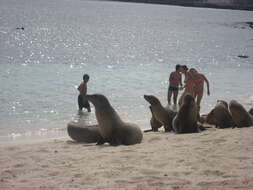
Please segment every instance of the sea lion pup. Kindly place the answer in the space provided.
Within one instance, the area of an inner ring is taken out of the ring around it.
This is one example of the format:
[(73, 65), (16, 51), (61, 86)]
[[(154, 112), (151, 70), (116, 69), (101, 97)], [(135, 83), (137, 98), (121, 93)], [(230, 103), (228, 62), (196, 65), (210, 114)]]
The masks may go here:
[(215, 125), (216, 128), (225, 128), (234, 127), (234, 123), (232, 119), (232, 117), (228, 109), (228, 105), (226, 101), (221, 100), (217, 100), (216, 106), (212, 109), (210, 113), (209, 112), (206, 119), (206, 123), (213, 125)]
[(245, 109), (241, 104), (234, 100), (231, 100), (229, 104), (229, 109), (232, 116), (232, 118), (235, 124), (238, 128), (244, 127), (248, 127), (253, 126), (253, 116), (245, 110)]
[(150, 123), (151, 129), (144, 130), (144, 132), (149, 132), (153, 131), (154, 132), (158, 132), (158, 129), (164, 124), (161, 123), (156, 119), (152, 110), (152, 108), (153, 107), (149, 106), (152, 116), (150, 120)]
[[(144, 95), (144, 99), (151, 104), (150, 108), (152, 115), (153, 118), (154, 116), (154, 119), (151, 118), (152, 124), (151, 122), (151, 126), (153, 129), (152, 125), (160, 126), (157, 124), (161, 123), (164, 127), (165, 131), (167, 132), (172, 130), (172, 121), (176, 114), (176, 113), (169, 109), (169, 108), (167, 109), (161, 105), (159, 99), (152, 95)], [(157, 121), (159, 122), (156, 122)]]
[(108, 100), (104, 95), (98, 94), (95, 94), (91, 95), (86, 95), (86, 97), (95, 107), (95, 114), (98, 122), (100, 135), (102, 136), (101, 140), (97, 143), (99, 144), (103, 144), (107, 141), (110, 145), (114, 145), (114, 146), (122, 144), (125, 145), (131, 145), (139, 143), (141, 143), (143, 136), (142, 132), (139, 127), (135, 124), (134, 124), (123, 122), (117, 113), (111, 105)]
[(158, 130), (163, 124), (156, 119), (152, 110), (152, 106), (149, 106), (152, 116), (150, 120), (150, 124), (153, 131), (157, 132)]
[(198, 114), (198, 107), (194, 99), (190, 94), (186, 94), (184, 97), (184, 99), (183, 103), (180, 108), (177, 114), (173, 120), (173, 128), (176, 134), (177, 133), (190, 133), (199, 132), (199, 128), (197, 124)]

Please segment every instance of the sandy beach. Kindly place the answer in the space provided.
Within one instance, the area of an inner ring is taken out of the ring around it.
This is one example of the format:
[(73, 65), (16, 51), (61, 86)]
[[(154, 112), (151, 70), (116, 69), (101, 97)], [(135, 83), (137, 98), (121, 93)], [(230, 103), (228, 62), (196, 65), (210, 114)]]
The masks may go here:
[(222, 189), (253, 189), (253, 127), (248, 128), (234, 129), (217, 129), (211, 128), (201, 133), (195, 134), (187, 134), (179, 135), (161, 132), (155, 133), (152, 132), (144, 134), (144, 138), (141, 144), (130, 146), (121, 146), (113, 147), (106, 144), (102, 146), (98, 146), (94, 144), (80, 144), (73, 142), (69, 137), (58, 139), (51, 139), (40, 141), (32, 141), (4, 143), (0, 144), (0, 189), (6, 190), (35, 189), (55, 190), (62, 189), (74, 190), (75, 189), (136, 189), (140, 190), (153, 189), (190, 189), (194, 190), (203, 189), (213, 189), (217, 190)]

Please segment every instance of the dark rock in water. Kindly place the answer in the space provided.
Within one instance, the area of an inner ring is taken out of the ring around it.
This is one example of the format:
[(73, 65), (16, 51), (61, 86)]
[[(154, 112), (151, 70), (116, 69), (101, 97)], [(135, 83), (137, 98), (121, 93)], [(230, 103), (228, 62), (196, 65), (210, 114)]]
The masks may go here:
[(99, 129), (98, 125), (81, 126), (83, 125), (83, 124), (79, 122), (75, 123), (76, 122), (70, 122), (69, 124), (68, 122), (67, 129), (68, 135), (74, 140), (78, 142), (91, 143), (97, 143), (102, 137), (100, 136)]
[(24, 27), (18, 27), (15, 29), (20, 30), (24, 30)]
[(250, 56), (244, 55), (238, 55), (239, 58), (248, 58)]
[(249, 27), (253, 29), (253, 22), (246, 22), (246, 23)]

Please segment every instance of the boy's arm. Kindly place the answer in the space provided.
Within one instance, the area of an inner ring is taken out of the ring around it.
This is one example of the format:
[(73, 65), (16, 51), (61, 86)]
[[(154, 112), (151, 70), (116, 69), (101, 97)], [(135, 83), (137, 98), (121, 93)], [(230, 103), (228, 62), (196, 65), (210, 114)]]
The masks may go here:
[(76, 89), (80, 92), (81, 90), (81, 85), (79, 85), (80, 86)]
[(207, 78), (203, 75), (203, 78), (206, 83), (207, 87), (207, 94), (210, 95), (209, 84), (209, 82)]

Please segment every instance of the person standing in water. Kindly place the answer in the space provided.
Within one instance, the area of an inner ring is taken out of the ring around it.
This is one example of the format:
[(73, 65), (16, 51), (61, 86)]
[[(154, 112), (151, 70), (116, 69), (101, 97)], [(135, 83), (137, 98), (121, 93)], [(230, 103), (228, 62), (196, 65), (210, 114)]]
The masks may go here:
[(182, 105), (183, 104), (183, 100), (185, 95), (188, 94), (192, 95), (194, 98), (194, 89), (195, 85), (192, 74), (188, 71), (188, 67), (185, 65), (183, 65), (181, 70), (185, 77), (184, 80), (185, 85), (183, 87), (184, 90), (181, 96), (180, 97), (179, 101), (179, 105)]
[(88, 112), (91, 112), (90, 105), (88, 101), (85, 97), (85, 96), (87, 93), (87, 84), (89, 80), (89, 76), (88, 74), (84, 74), (83, 77), (83, 83), (82, 81), (78, 88), (79, 93), (78, 100), (78, 104), (80, 112), (83, 108), (86, 108)]
[(196, 102), (200, 109), (200, 105), (204, 92), (204, 83), (206, 83), (207, 87), (207, 94), (209, 97), (210, 93), (209, 86), (209, 82), (207, 78), (201, 73), (197, 72), (197, 70), (193, 68), (189, 70), (191, 71), (190, 72), (193, 78), (194, 84), (195, 82), (194, 89), (194, 96), (196, 100)]
[(179, 88), (179, 86), (182, 87), (182, 79), (180, 71), (181, 71), (181, 67), (180, 65), (176, 65), (175, 69), (176, 69), (175, 71), (170, 74), (169, 81), (169, 86), (168, 90), (167, 99), (169, 106), (171, 103), (171, 97), (173, 94), (173, 102), (175, 106), (177, 104), (177, 100)]

